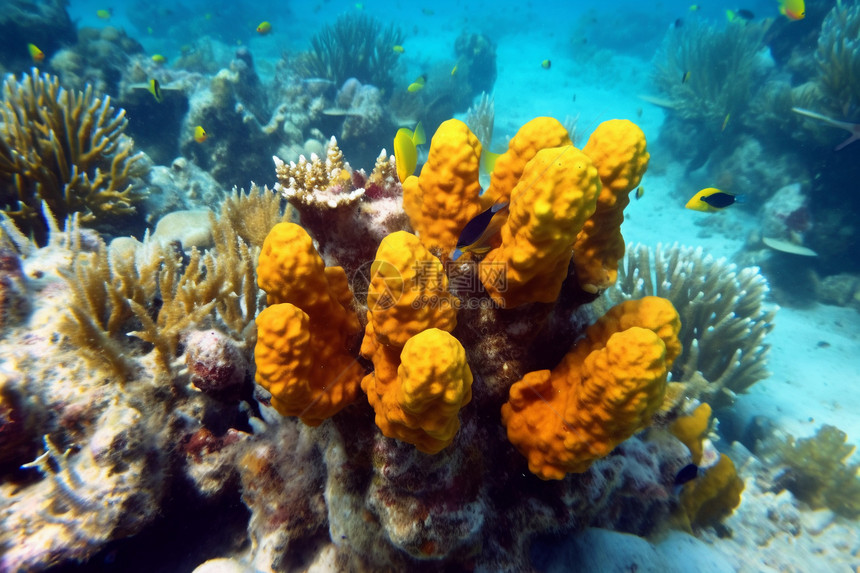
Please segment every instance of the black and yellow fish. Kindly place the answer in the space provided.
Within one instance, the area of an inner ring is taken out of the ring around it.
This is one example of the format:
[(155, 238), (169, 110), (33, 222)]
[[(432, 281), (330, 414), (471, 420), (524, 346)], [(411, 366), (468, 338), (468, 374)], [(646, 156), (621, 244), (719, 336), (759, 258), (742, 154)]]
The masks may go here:
[(162, 103), (163, 99), (161, 88), (159, 82), (155, 79), (150, 79), (148, 86), (148, 90), (153, 96), (157, 103)]
[(463, 229), (459, 236), (456, 248), (451, 257), (453, 261), (457, 260), (466, 252), (481, 254), (491, 250), (490, 240), (500, 231), (502, 225), (507, 218), (506, 216), (495, 217), (501, 213), (506, 215), (509, 202), (503, 201), (494, 205), (472, 218)]
[(744, 196), (726, 193), (716, 188), (705, 188), (696, 193), (686, 204), (685, 208), (697, 211), (710, 213), (717, 212), (735, 203), (740, 203), (744, 202)]

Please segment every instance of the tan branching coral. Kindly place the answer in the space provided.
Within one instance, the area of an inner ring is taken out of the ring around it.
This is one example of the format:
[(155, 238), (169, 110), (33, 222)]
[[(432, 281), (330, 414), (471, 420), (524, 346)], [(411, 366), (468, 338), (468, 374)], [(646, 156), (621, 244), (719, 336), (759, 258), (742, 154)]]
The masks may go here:
[(71, 92), (60, 87), (58, 78), (34, 70), (19, 81), (12, 76), (6, 78), (0, 103), (0, 206), (25, 233), (32, 233), (40, 244), (46, 241), (47, 223), (41, 216), (40, 204), (44, 200), (60, 221), (73, 213), (81, 213), (81, 224), (97, 227), (110, 219), (135, 214), (135, 204), (143, 198), (133, 179), (144, 172), (143, 154), (134, 152), (132, 140), (123, 133), (127, 123), (124, 111), (112, 108), (110, 97), (98, 98), (89, 85), (85, 92)]
[(699, 398), (716, 408), (731, 405), (737, 394), (745, 391), (756, 382), (767, 377), (766, 361), (769, 347), (763, 340), (772, 329), (777, 307), (764, 304), (769, 286), (756, 267), (739, 269), (725, 260), (704, 255), (701, 248), (682, 247), (676, 244), (670, 247), (659, 245), (653, 252), (645, 245), (628, 245), (626, 259), (620, 266), (617, 284), (606, 292), (611, 303), (654, 295), (669, 299), (680, 313), (682, 326), (679, 337), (683, 350), (672, 370), (674, 381), (692, 382), (699, 372), (709, 383), (691, 385), (686, 394), (701, 392)]
[(69, 308), (69, 315), (62, 327), (63, 334), (99, 365), (125, 377), (133, 366), (133, 348), (128, 345), (125, 335), (131, 335), (153, 345), (157, 363), (165, 371), (171, 371), (181, 335), (194, 326), (207, 326), (215, 323), (238, 340), (254, 341), (252, 325), (257, 308), (257, 291), (254, 268), (259, 249), (253, 249), (240, 239), (229, 225), (213, 221), (215, 248), (203, 253), (192, 247), (188, 262), (183, 262), (181, 255), (148, 239), (129, 256), (110, 256), (106, 244), (99, 238), (94, 252), (78, 252), (70, 268), (61, 271), (73, 293), (73, 303)]

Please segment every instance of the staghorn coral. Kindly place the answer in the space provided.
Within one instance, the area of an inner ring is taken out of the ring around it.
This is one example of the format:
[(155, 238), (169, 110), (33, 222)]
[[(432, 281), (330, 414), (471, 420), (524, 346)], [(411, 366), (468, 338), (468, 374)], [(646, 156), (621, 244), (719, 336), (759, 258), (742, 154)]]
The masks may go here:
[(677, 245), (670, 247), (658, 246), (653, 252), (644, 245), (628, 245), (626, 260), (619, 268), (619, 279), (615, 287), (607, 291), (606, 296), (612, 303), (652, 295), (665, 297), (675, 305), (681, 317), (682, 328), (679, 336), (683, 350), (672, 370), (673, 380), (688, 383), (696, 381), (696, 372), (701, 373), (707, 383), (698, 383), (687, 390), (691, 397), (699, 397), (716, 408), (730, 406), (738, 393), (742, 393), (758, 381), (767, 377), (766, 362), (769, 346), (763, 340), (772, 329), (777, 307), (767, 308), (765, 298), (768, 292), (768, 284), (755, 267), (739, 269), (723, 260), (704, 255), (702, 250)]
[[(672, 113), (684, 120), (694, 121), (699, 128), (715, 134), (719, 132), (727, 113), (736, 119), (742, 117), (757, 86), (757, 55), (763, 46), (762, 40), (768, 26), (763, 23), (729, 22), (723, 27), (692, 21), (681, 27), (671, 27), (654, 59), (653, 81)], [(680, 80), (688, 71), (690, 75), (685, 82)]]
[(402, 44), (405, 35), (393, 24), (385, 27), (377, 20), (363, 14), (352, 13), (340, 16), (334, 23), (326, 26), (311, 39), (311, 51), (303, 54), (295, 64), (298, 72), (305, 78), (324, 78), (332, 81), (337, 85), (342, 85), (347, 79), (354, 77), (363, 84), (371, 84), (386, 92), (390, 93), (394, 85), (392, 74), (399, 55), (392, 50), (392, 46)]
[(856, 3), (844, 3), (838, 2), (830, 11), (822, 23), (815, 60), (818, 65), (818, 75), (814, 80), (823, 97), (825, 110), (849, 120), (860, 113), (860, 40), (860, 6)]
[(60, 87), (58, 78), (34, 70), (19, 81), (8, 75), (3, 85), (3, 95), (0, 110), (0, 203), (19, 228), (34, 235), (38, 243), (43, 244), (47, 238), (47, 223), (41, 215), (40, 204), (44, 201), (61, 221), (73, 213), (80, 213), (82, 224), (104, 229), (117, 224), (136, 213), (135, 206), (142, 197), (135, 178), (144, 174), (144, 156), (133, 152), (133, 142), (123, 134), (127, 121), (123, 110), (115, 111), (108, 97), (98, 98), (90, 85), (84, 92), (72, 92)]

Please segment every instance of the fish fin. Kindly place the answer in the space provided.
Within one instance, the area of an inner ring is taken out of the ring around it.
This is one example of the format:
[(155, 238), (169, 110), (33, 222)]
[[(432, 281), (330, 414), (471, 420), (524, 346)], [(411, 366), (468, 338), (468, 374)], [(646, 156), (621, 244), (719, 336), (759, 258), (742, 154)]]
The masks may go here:
[(412, 135), (412, 139), (413, 143), (417, 146), (426, 143), (426, 134), (422, 122), (419, 121), (416, 126), (414, 131)]
[(495, 168), (496, 163), (501, 154), (502, 153), (495, 153), (488, 150), (484, 149), (481, 155), (481, 163), (480, 167), (488, 174), (492, 174)]

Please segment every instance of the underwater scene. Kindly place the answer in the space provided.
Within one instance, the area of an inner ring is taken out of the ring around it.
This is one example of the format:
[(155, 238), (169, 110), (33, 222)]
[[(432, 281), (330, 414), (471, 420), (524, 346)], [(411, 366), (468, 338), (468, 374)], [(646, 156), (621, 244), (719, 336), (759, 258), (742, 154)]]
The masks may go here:
[(860, 0), (582, 1), (402, 1), (0, 0), (0, 572), (229, 573), (310, 572), (860, 572), (860, 567), (860, 187)]

